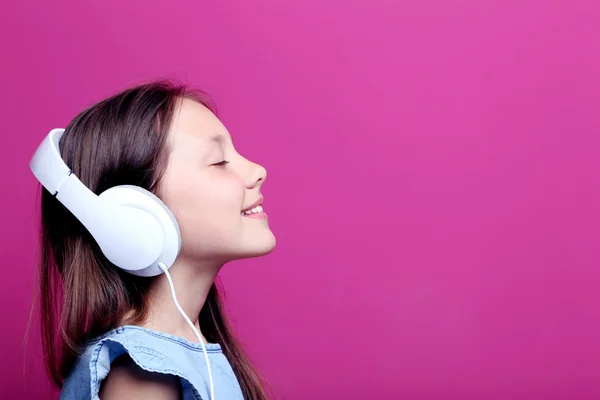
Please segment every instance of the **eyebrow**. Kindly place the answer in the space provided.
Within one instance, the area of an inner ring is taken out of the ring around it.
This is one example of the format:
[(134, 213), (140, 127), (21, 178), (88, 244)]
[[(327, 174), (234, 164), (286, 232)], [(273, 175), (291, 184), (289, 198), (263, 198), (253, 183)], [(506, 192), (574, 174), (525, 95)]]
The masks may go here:
[(198, 149), (204, 149), (212, 143), (215, 143), (219, 145), (219, 146), (223, 146), (227, 140), (225, 136), (221, 133), (215, 132), (205, 140), (201, 143), (199, 145)]
[[(207, 141), (207, 142), (214, 141), (222, 144), (223, 143), (226, 141), (226, 136), (221, 133), (215, 133), (211, 135)], [(233, 139), (230, 134), (230, 139), (233, 143)]]

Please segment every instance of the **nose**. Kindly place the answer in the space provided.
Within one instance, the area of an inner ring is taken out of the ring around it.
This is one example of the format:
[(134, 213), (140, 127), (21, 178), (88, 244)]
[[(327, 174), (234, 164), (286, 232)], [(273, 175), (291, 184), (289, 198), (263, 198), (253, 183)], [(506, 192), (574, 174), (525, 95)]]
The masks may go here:
[(248, 161), (248, 172), (246, 176), (246, 187), (250, 189), (262, 186), (262, 185), (266, 179), (267, 175), (267, 171), (262, 165)]

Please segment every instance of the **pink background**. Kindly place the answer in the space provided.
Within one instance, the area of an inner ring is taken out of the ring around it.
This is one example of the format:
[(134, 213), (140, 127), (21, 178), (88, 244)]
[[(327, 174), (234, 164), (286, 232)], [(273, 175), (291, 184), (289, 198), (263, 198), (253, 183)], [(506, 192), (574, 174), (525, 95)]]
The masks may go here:
[(26, 165), (36, 145), (51, 128), (65, 125), (80, 109), (133, 83), (158, 76), (178, 78), (210, 91), (241, 152), (267, 166), (266, 204), (279, 245), (270, 257), (228, 265), (223, 275), (234, 320), (255, 359), (282, 399), (591, 399), (600, 397), (600, 177), (600, 7), (595, 0), (367, 0), (226, 0), (161, 2), (144, 0), (43, 2), (8, 0), (0, 13), (1, 122), (0, 175), (2, 180), (0, 314), (2, 318), (0, 398), (48, 398), (53, 393), (42, 368), (36, 319), (27, 345), (22, 345), (29, 315), (36, 254), (36, 184)]

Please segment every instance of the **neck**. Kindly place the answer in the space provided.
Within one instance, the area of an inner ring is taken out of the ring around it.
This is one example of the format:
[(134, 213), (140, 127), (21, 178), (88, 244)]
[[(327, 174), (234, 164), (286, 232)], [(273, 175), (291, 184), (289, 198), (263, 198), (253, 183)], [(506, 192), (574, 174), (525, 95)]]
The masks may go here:
[[(199, 324), (198, 317), (204, 305), (210, 289), (222, 265), (214, 262), (186, 260), (180, 257), (168, 271), (171, 276), (175, 290), (176, 296), (180, 306), (199, 332), (202, 332), (202, 328)], [(142, 326), (159, 331), (175, 335), (194, 342), (199, 342), (192, 330), (178, 310), (173, 300), (170, 286), (166, 275), (162, 274), (156, 278), (149, 292), (149, 310), (148, 317)]]

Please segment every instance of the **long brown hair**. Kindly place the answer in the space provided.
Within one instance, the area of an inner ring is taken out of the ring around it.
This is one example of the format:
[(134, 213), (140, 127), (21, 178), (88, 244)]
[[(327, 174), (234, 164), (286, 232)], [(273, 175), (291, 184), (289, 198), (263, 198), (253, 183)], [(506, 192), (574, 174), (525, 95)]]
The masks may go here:
[[(145, 320), (148, 311), (147, 290), (153, 278), (141, 278), (124, 273), (105, 258), (92, 237), (78, 220), (49, 192), (42, 188), (41, 209), (41, 257), (39, 273), (42, 339), (46, 365), (55, 382), (60, 388), (88, 341), (119, 326), (126, 319), (127, 324), (135, 324)], [(128, 89), (88, 108), (75, 117), (67, 127), (60, 144), (60, 151), (65, 162), (84, 184), (97, 194), (113, 186), (126, 184), (140, 186), (160, 196), (160, 184), (168, 158), (168, 131), (178, 104), (184, 97), (196, 100), (214, 111), (214, 107), (204, 93), (165, 81), (158, 81)], [(206, 340), (220, 344), (234, 371), (246, 399), (266, 399), (267, 395), (261, 379), (231, 329), (225, 317), (217, 286), (213, 284), (198, 318)]]

